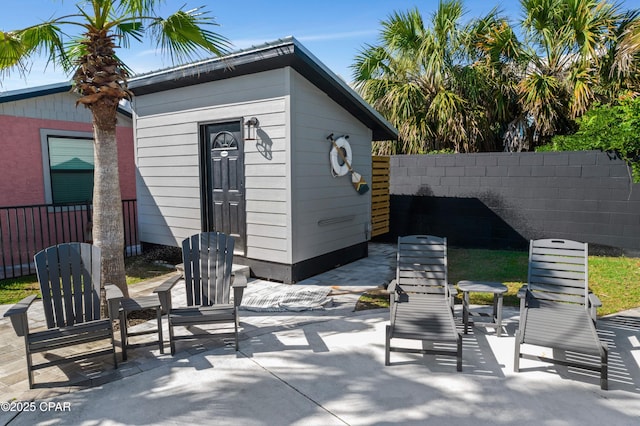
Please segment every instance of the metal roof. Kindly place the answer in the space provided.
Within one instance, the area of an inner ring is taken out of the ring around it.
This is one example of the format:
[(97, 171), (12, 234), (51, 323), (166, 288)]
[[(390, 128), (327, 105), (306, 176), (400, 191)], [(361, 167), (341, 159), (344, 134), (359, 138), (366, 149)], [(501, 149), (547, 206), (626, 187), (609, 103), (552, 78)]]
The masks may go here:
[[(2, 92), (0, 92), (0, 103), (4, 103), (29, 99), (37, 97), (66, 92), (70, 92), (72, 88), (72, 82), (68, 81), (69, 82), (63, 82), (27, 88)], [(130, 109), (130, 105), (128, 102), (123, 105), (122, 103), (118, 108), (118, 112), (130, 118), (133, 116)]]
[(341, 79), (313, 55), (294, 37), (289, 37), (234, 53), (223, 57), (210, 59), (157, 71), (134, 77), (129, 80), (129, 89), (136, 95), (143, 95), (187, 86), (261, 72), (290, 66), (324, 92), (333, 100), (372, 130), (374, 140), (395, 140), (399, 136), (396, 128), (391, 124)]
[(71, 82), (61, 82), (52, 84), (22, 89), (0, 92), (0, 103), (23, 100), (32, 98), (42, 96), (70, 91), (72, 86)]

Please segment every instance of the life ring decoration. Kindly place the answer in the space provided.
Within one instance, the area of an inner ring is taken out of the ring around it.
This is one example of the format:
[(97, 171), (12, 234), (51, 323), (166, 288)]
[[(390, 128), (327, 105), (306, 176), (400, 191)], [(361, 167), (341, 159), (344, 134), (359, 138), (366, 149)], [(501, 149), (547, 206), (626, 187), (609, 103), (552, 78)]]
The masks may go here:
[[(336, 139), (330, 152), (330, 156), (331, 170), (334, 177), (343, 176), (350, 172), (350, 165), (352, 162), (352, 151), (349, 143), (345, 137), (343, 136)], [(343, 150), (344, 155), (340, 155), (339, 150)], [(345, 157), (341, 164), (339, 160)]]
[[(331, 171), (334, 177), (343, 176), (350, 172), (351, 174), (351, 180), (354, 187), (358, 194), (362, 195), (369, 190), (369, 186), (361, 175), (353, 170), (351, 165), (352, 159), (352, 153), (351, 148), (347, 140), (348, 136), (341, 136), (334, 140), (333, 133), (326, 138), (332, 142), (332, 148), (330, 152)], [(342, 164), (338, 161), (338, 157), (342, 160)]]

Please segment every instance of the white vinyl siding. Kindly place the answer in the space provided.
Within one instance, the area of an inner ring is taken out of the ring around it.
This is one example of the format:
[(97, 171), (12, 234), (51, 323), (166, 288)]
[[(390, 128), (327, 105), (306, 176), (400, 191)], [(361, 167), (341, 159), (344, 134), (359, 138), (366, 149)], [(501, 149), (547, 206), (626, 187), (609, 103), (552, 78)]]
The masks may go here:
[(296, 72), (291, 70), (292, 116), (291, 124), (294, 130), (291, 145), (292, 149), (293, 199), (292, 207), (293, 263), (304, 260), (367, 241), (370, 224), (370, 191), (362, 195), (357, 193), (351, 183), (351, 176), (332, 177), (329, 158), (331, 144), (326, 138), (331, 132), (336, 136), (347, 134), (353, 153), (353, 167), (371, 185), (371, 130), (332, 100), (327, 95)]
[(136, 158), (138, 169), (138, 202), (141, 241), (177, 246), (185, 238), (201, 230), (200, 195), (199, 123), (224, 121), (257, 117), (259, 121), (258, 140), (248, 140), (244, 142), (247, 248), (246, 257), (285, 264), (290, 261), (290, 231), (287, 227), (288, 175), (287, 149), (284, 129), (287, 116), (285, 109), (285, 89), (284, 70), (271, 71), (135, 97), (134, 106), (136, 117)]
[(370, 227), (370, 192), (360, 196), (352, 186), (350, 175), (336, 178), (331, 175), (329, 158), (330, 142), (326, 140), (328, 134), (348, 134), (353, 153), (353, 167), (371, 184), (371, 130), (293, 69), (285, 68), (185, 87), (136, 97), (134, 102), (136, 153), (138, 171), (138, 202), (141, 241), (177, 246), (182, 239), (201, 230), (199, 127), (200, 123), (258, 118), (257, 140), (244, 140), (246, 231), (246, 258), (290, 265), (367, 241)]

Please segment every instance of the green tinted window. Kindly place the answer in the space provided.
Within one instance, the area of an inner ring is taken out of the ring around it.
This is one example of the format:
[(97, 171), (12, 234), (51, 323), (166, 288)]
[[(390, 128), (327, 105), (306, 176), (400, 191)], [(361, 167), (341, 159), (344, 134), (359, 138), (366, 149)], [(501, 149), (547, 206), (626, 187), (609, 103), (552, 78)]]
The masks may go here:
[(94, 163), (93, 152), (93, 143), (92, 139), (70, 138), (49, 136), (48, 140), (50, 168), (53, 204), (85, 202), (92, 200)]

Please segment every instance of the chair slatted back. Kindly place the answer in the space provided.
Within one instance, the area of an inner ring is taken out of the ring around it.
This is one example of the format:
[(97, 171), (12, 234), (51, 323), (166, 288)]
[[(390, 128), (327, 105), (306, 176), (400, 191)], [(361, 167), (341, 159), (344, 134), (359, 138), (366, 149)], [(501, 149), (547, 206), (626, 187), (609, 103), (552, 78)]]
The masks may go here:
[(401, 290), (406, 293), (445, 294), (448, 281), (447, 262), (447, 245), (446, 238), (437, 237), (428, 235), (414, 235), (398, 238), (397, 265), (396, 281)]
[(43, 305), (46, 321), (48, 328), (71, 326), (76, 324), (100, 319), (100, 291), (101, 283), (100, 273), (101, 253), (99, 247), (84, 243), (66, 243), (47, 248), (37, 253), (34, 257), (38, 279), (42, 295)]
[(230, 292), (234, 245), (234, 238), (223, 233), (217, 232), (204, 232), (191, 236), (183, 241), (182, 246), (187, 302), (187, 306), (210, 306), (214, 304), (230, 304)]
[(530, 241), (528, 283), (528, 290), (534, 297), (538, 299), (587, 305), (588, 293), (588, 244), (569, 240), (555, 239), (542, 239)]

